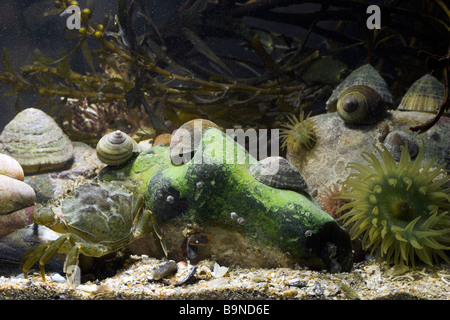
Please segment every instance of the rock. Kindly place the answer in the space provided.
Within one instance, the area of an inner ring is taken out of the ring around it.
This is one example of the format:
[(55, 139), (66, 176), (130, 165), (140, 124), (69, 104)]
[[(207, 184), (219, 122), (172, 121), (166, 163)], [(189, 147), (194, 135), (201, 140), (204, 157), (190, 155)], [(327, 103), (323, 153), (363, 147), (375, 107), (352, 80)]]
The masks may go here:
[(406, 133), (402, 131), (394, 131), (389, 133), (384, 141), (384, 144), (397, 162), (400, 160), (402, 149), (401, 147), (408, 143), (408, 151), (410, 155), (411, 159), (414, 159), (417, 155), (419, 151), (419, 146), (415, 140), (411, 135)]
[(34, 190), (27, 184), (23, 182), (4, 175), (0, 175), (0, 215), (7, 214), (26, 207), (33, 205), (36, 197)]
[(170, 260), (162, 263), (156, 267), (155, 266), (152, 270), (152, 276), (154, 280), (158, 280), (168, 276), (170, 276), (176, 273), (178, 269), (176, 261)]
[[(54, 240), (60, 235), (45, 227), (36, 225), (30, 225), (17, 230), (4, 237), (0, 238), (0, 276), (11, 274), (16, 274), (21, 273), (20, 262), (24, 254), (29, 248), (33, 246), (49, 240)], [(62, 273), (64, 261), (60, 255), (55, 255), (46, 265), (46, 270)]]
[(29, 175), (25, 176), (25, 182), (32, 186), (36, 193), (36, 202), (42, 204), (59, 197), (68, 192), (88, 178), (95, 176), (104, 165), (97, 157), (94, 149), (84, 143), (78, 142), (73, 142), (73, 160), (70, 166), (64, 170), (56, 170), (52, 172), (37, 173), (33, 175)]
[(33, 222), (31, 214), (34, 206), (34, 202), (36, 198), (34, 190), (30, 186), (23, 182), (24, 178), (24, 173), (22, 168), (16, 160), (5, 154), (0, 154), (0, 238), (9, 234), (20, 228), (28, 225)]
[(21, 209), (11, 213), (4, 215), (0, 215), (0, 238), (5, 236), (13, 232), (18, 229), (22, 228), (29, 225), (33, 223), (32, 214), (33, 206), (30, 207)]
[(64, 167), (73, 158), (73, 146), (68, 138), (54, 120), (41, 110), (33, 108), (28, 108), (17, 114), (15, 118), (6, 125), (0, 136), (0, 152), (7, 154), (17, 160), (21, 165), (25, 173), (30, 173), (42, 171), (52, 170)]
[[(351, 243), (348, 235), (310, 196), (293, 191), (270, 187), (256, 180), (250, 172), (250, 163), (257, 162), (245, 149), (220, 130), (211, 127), (204, 130), (193, 158), (185, 164), (175, 165), (171, 162), (170, 149), (167, 145), (159, 145), (139, 155), (134, 162), (122, 168), (107, 167), (99, 174), (105, 180), (113, 180), (130, 179), (138, 183), (138, 192), (144, 195), (147, 207), (152, 213), (158, 223), (160, 235), (168, 253), (169, 259), (180, 260), (188, 255), (198, 260), (212, 255), (220, 265), (228, 266), (237, 264), (241, 266), (268, 266), (291, 265), (296, 262), (322, 268), (349, 270), (351, 263)], [(245, 224), (231, 218), (231, 212), (238, 212), (240, 217), (245, 218)], [(225, 159), (246, 159), (245, 164), (229, 163)], [(233, 147), (226, 150), (223, 149), (225, 145)], [(201, 188), (197, 187), (200, 180), (202, 183)], [(335, 250), (329, 250), (333, 245)]]
[(436, 165), (447, 163), (446, 169), (450, 169), (450, 118), (444, 117), (433, 127), (424, 134), (419, 134), (410, 130), (411, 126), (422, 124), (435, 115), (422, 112), (390, 111), (384, 121), (376, 124), (368, 125), (346, 125), (336, 113), (322, 114), (311, 118), (317, 123), (316, 127), (317, 143), (309, 152), (298, 155), (288, 148), (286, 158), (301, 172), (308, 186), (308, 193), (323, 192), (325, 187), (346, 179), (351, 172), (346, 168), (349, 162), (366, 163), (360, 155), (364, 152), (375, 152), (374, 145), (379, 146), (386, 141), (388, 132), (399, 131), (406, 133), (419, 144), (424, 144), (424, 163), (430, 162), (437, 155)]
[(5, 175), (17, 180), (23, 181), (24, 179), (24, 172), (21, 166), (18, 161), (17, 161), (13, 158), (5, 154), (0, 154), (0, 173), (1, 175)]

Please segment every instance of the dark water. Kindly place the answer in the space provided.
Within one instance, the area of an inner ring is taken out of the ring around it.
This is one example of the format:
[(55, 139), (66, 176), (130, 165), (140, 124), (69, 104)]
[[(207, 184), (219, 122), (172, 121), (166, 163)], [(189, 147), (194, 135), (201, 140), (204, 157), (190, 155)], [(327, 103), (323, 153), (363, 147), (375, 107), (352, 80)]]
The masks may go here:
[[(43, 56), (54, 58), (60, 57), (62, 50), (69, 52), (77, 43), (77, 39), (69, 40), (64, 32), (66, 18), (55, 15), (38, 18), (37, 14), (54, 7), (54, 0), (2, 0), (0, 4), (0, 49), (6, 48), (10, 52), (12, 69), (18, 70), (23, 66), (31, 63), (36, 50), (40, 51)], [(162, 24), (169, 19), (171, 14), (186, 3), (190, 5), (195, 1), (185, 0), (134, 0), (137, 5), (144, 4), (156, 25)], [(280, 33), (300, 39), (304, 38), (308, 30), (292, 23), (288, 24), (270, 22), (262, 13), (257, 17), (242, 17), (242, 21), (249, 26), (264, 29), (276, 33)], [(363, 45), (341, 54), (337, 49), (334, 55), (345, 63), (351, 70), (367, 62), (368, 56)], [(15, 96), (9, 97), (3, 97), (9, 88), (0, 88), (0, 131), (15, 115), (14, 106), (16, 102)], [(320, 11), (322, 3), (312, 3), (305, 1), (277, 1), (272, 2), (280, 4), (284, 3), (295, 4), (275, 11), (288, 12), (295, 10), (303, 13)], [(117, 1), (103, 0), (96, 0), (93, 21), (99, 23), (103, 22), (103, 12), (109, 12), (114, 15), (117, 11)], [(313, 32), (308, 40), (308, 46), (314, 49), (331, 48), (334, 44), (329, 34), (318, 32)], [(340, 28), (348, 39), (362, 38), (367, 32), (359, 27), (355, 28), (355, 22), (351, 21)], [(410, 6), (419, 8), (425, 5), (427, 1), (389, 1), (380, 0), (367, 2), (367, 4), (390, 5), (394, 2), (401, 6)], [(385, 61), (375, 61), (383, 64), (383, 75), (390, 87), (394, 80), (389, 75), (397, 68), (396, 61), (389, 61), (389, 55)], [(316, 27), (322, 31), (335, 30), (340, 19), (332, 16), (318, 22)], [(79, 51), (70, 58), (72, 68), (81, 73), (89, 69)], [(22, 94), (19, 104), (21, 110), (33, 106), (34, 102), (38, 100), (38, 94), (31, 92)], [(217, 52), (233, 50), (233, 44), (219, 38), (209, 43)], [(415, 31), (410, 34), (407, 29), (401, 31), (396, 41), (408, 44), (414, 36)], [(435, 41), (437, 51), (442, 53), (442, 48), (448, 47), (449, 37), (440, 41)], [(364, 23), (368, 16), (365, 12), (360, 12), (357, 18)], [(416, 60), (418, 47), (411, 51), (411, 58)], [(87, 1), (79, 0), (79, 8), (85, 8)], [(397, 54), (395, 46), (390, 49), (394, 60)], [(341, 11), (354, 10), (349, 6), (343, 6)], [(420, 72), (424, 71), (425, 58), (423, 60)], [(345, 41), (338, 44), (342, 47), (346, 46)], [(5, 70), (0, 63), (0, 73)], [(218, 1), (223, 4), (234, 1)], [(241, 0), (235, 2), (240, 4), (247, 1)], [(324, 11), (328, 10), (327, 5), (323, 6)], [(390, 19), (386, 14), (382, 19)], [(388, 20), (382, 20), (383, 25)], [(402, 25), (397, 25), (400, 31)]]
[[(45, 17), (36, 17), (39, 13), (44, 12), (46, 8), (54, 8), (54, 0), (5, 0), (0, 2), (0, 49), (6, 48), (9, 52), (11, 57), (11, 64), (14, 70), (18, 70), (24, 65), (31, 63), (36, 50), (40, 51), (46, 57), (55, 58), (59, 57), (63, 48), (67, 53), (76, 45), (77, 41), (68, 39), (63, 31), (67, 18), (56, 15)], [(150, 9), (150, 13), (156, 25), (163, 23), (174, 9), (182, 5), (184, 0), (150, 0), (145, 2)], [(10, 90), (6, 88), (0, 88), (0, 131), (15, 115), (14, 105), (16, 97), (1, 97)], [(95, 2), (93, 21), (101, 23), (103, 19), (102, 12), (109, 12), (114, 16), (117, 11), (117, 1), (105, 0), (96, 0)], [(88, 68), (80, 53), (71, 56), (72, 67), (75, 71), (82, 72)], [(36, 93), (24, 93), (20, 101), (21, 110), (32, 106), (38, 97)], [(80, 8), (86, 8), (86, 1), (80, 0), (79, 4)], [(3, 65), (0, 64), (0, 72), (4, 71)]]
[[(24, 0), (20, 1), (12, 0), (5, 0), (0, 2), (0, 49), (6, 48), (10, 54), (12, 68), (17, 71), (23, 66), (32, 63), (34, 54), (38, 51), (45, 57), (56, 58), (60, 56), (62, 50), (68, 52), (76, 45), (77, 41), (68, 39), (64, 32), (66, 18), (55, 15), (44, 17), (36, 17), (47, 8), (54, 8), (54, 0)], [(145, 2), (156, 25), (167, 20), (171, 12), (182, 5), (187, 0), (167, 0), (163, 1), (151, 0)], [(7, 88), (0, 88), (0, 133), (4, 127), (16, 114), (15, 108), (16, 96), (4, 97), (2, 96), (10, 90)], [(94, 1), (95, 6), (93, 21), (102, 23), (102, 12), (109, 12), (115, 15), (117, 11), (117, 1), (103, 0)], [(306, 31), (299, 28), (287, 27), (265, 22), (266, 28), (278, 33), (281, 27), (285, 33), (301, 37), (305, 35)], [(19, 101), (20, 110), (33, 106), (34, 102), (38, 100), (38, 94), (34, 92), (27, 92), (22, 94)], [(82, 73), (89, 69), (79, 51), (71, 57), (71, 65), (74, 70)], [(217, 50), (230, 50), (231, 46), (225, 41), (217, 41), (213, 44)], [(319, 47), (324, 44), (322, 36), (313, 35), (311, 40)], [(261, 22), (257, 19), (250, 18), (245, 20), (249, 25), (260, 26)], [(307, 4), (304, 10), (316, 9), (318, 5), (312, 4)], [(86, 2), (81, 0), (79, 4), (80, 8), (85, 8)], [(4, 67), (0, 63), (0, 72), (4, 72)]]
[[(56, 58), (60, 56), (62, 50), (69, 52), (76, 44), (75, 40), (67, 39), (63, 31), (66, 22), (66, 18), (56, 15), (40, 18), (36, 16), (40, 13), (43, 12), (48, 8), (54, 8), (54, 1), (44, 0), (5, 0), (0, 2), (0, 45), (1, 49), (5, 48), (9, 51), (11, 59), (11, 64), (14, 70), (19, 70), (24, 65), (31, 63), (35, 52), (39, 50), (45, 57)], [(0, 131), (15, 115), (14, 105), (16, 100), (15, 96), (9, 97), (1, 97), (10, 90), (7, 88), (0, 88)], [(104, 1), (95, 1), (95, 10), (100, 12), (107, 11), (115, 12), (116, 8), (116, 1)], [(32, 107), (34, 102), (38, 98), (36, 93), (25, 93), (21, 98), (20, 103), (21, 109)], [(73, 69), (79, 68), (81, 72), (86, 67), (79, 54), (74, 56)], [(86, 1), (79, 1), (80, 7), (84, 5)], [(3, 65), (0, 65), (0, 71), (4, 70)], [(101, 21), (100, 18), (94, 21)]]

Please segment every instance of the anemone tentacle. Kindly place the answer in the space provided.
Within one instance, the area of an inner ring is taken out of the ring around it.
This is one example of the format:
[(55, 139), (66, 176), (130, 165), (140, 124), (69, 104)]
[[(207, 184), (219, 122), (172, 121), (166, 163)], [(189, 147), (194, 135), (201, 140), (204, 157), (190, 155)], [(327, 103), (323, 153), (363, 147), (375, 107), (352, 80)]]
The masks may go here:
[(280, 136), (282, 140), (281, 148), (285, 148), (288, 147), (296, 152), (300, 152), (304, 150), (308, 151), (315, 145), (316, 141), (316, 135), (314, 126), (316, 124), (313, 120), (309, 119), (309, 113), (305, 118), (303, 110), (301, 111), (298, 119), (293, 115), (286, 115), (290, 123), (286, 123), (280, 131)]
[(424, 151), (423, 145), (420, 149), (415, 161), (411, 161), (407, 144), (402, 147), (402, 153), (398, 164), (384, 145), (382, 149), (375, 147), (379, 157), (372, 153), (364, 153), (363, 158), (367, 164), (351, 163), (347, 166), (354, 171), (344, 183), (344, 192), (340, 195), (341, 199), (353, 200), (341, 207), (339, 211), (350, 210), (340, 218), (345, 221), (344, 226), (351, 225), (350, 233), (353, 239), (361, 235), (363, 248), (367, 250), (390, 263), (402, 263), (414, 265), (415, 256), (427, 264), (432, 265), (440, 259), (450, 263), (449, 258), (445, 251), (450, 249), (450, 203), (449, 188), (444, 189), (443, 186), (450, 178), (443, 165), (435, 166), (435, 159), (423, 166), (422, 163)]

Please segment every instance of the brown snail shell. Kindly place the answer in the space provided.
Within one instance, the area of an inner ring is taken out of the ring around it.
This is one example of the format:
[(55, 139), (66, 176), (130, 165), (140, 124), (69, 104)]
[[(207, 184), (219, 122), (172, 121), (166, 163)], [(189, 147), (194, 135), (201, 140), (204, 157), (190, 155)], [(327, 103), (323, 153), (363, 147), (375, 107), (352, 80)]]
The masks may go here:
[(201, 139), (204, 130), (210, 127), (220, 129), (218, 125), (213, 122), (209, 120), (203, 119), (195, 119), (189, 121), (182, 125), (179, 129), (175, 130), (171, 137), (170, 144), (170, 156), (173, 164), (180, 164), (190, 160), (197, 149)]
[(17, 180), (23, 181), (24, 179), (24, 172), (21, 166), (18, 161), (17, 161), (13, 158), (9, 156), (4, 154), (0, 154), (0, 174), (8, 176)]
[(367, 86), (358, 85), (350, 87), (343, 92), (340, 96), (337, 103), (337, 111), (341, 118), (347, 123), (353, 123), (366, 124), (375, 123), (384, 118), (387, 112), (387, 105), (380, 96), (377, 91)]
[(257, 162), (250, 167), (250, 172), (254, 178), (264, 184), (275, 188), (292, 190), (301, 193), (307, 192), (307, 185), (299, 170), (289, 163), (285, 158), (277, 156), (271, 156), (273, 157), (268, 157)]
[(337, 108), (337, 103), (339, 98), (344, 91), (349, 88), (353, 86), (366, 86), (371, 88), (375, 90), (380, 96), (383, 101), (389, 106), (393, 104), (393, 98), (384, 79), (380, 75), (377, 70), (373, 68), (370, 64), (366, 64), (356, 69), (340, 84), (333, 90), (332, 94), (326, 103), (327, 108), (328, 112), (335, 112)]
[(436, 112), (438, 108), (443, 101), (445, 92), (445, 87), (443, 83), (442, 83), (434, 77), (428, 74), (427, 74), (422, 77), (413, 83), (403, 97), (398, 107), (399, 110), (415, 111), (428, 112)]
[(164, 133), (159, 135), (154, 139), (153, 146), (156, 146), (162, 144), (170, 144), (171, 138), (172, 138), (172, 134), (168, 133)]
[(133, 155), (135, 153), (139, 152), (139, 147), (135, 140), (133, 140), (129, 135), (119, 130), (117, 130), (104, 136), (100, 139), (97, 145), (96, 149), (99, 160), (108, 165), (119, 165), (124, 163), (128, 161)]
[(386, 137), (383, 143), (396, 161), (400, 161), (401, 156), (402, 152), (402, 148), (406, 143), (408, 147), (407, 149), (411, 159), (415, 159), (419, 152), (420, 147), (412, 135), (409, 134), (402, 131), (391, 131)]
[(18, 210), (23, 208), (28, 207), (33, 205), (36, 198), (33, 188), (24, 182), (17, 180), (5, 175), (0, 175), (0, 214), (7, 214)]

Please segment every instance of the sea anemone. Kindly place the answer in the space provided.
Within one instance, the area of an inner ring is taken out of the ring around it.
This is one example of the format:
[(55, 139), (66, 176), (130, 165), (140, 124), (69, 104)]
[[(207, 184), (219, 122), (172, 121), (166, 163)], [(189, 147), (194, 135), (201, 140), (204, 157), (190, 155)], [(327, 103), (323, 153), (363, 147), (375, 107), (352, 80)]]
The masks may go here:
[(373, 153), (363, 153), (363, 158), (369, 164), (350, 163), (348, 167), (355, 170), (344, 183), (345, 190), (340, 196), (345, 199), (353, 199), (353, 201), (341, 207), (340, 211), (352, 209), (340, 218), (345, 220), (344, 227), (353, 223), (350, 232), (353, 240), (362, 235), (363, 250), (371, 249), (370, 253), (376, 255), (389, 263), (397, 264), (402, 263), (414, 265), (415, 256), (427, 264), (432, 265), (441, 258), (448, 263), (449, 259), (444, 250), (450, 249), (450, 235), (449, 194), (450, 188), (442, 187), (450, 178), (444, 169), (445, 163), (433, 169), (434, 159), (421, 169), (424, 151), (422, 145), (414, 162), (412, 162), (406, 144), (403, 148), (398, 164), (386, 148), (382, 146), (383, 150), (375, 147), (381, 158), (381, 162)]
[(290, 123), (285, 124), (283, 129), (280, 130), (280, 136), (282, 140), (282, 149), (287, 147), (295, 152), (299, 152), (303, 150), (310, 150), (315, 144), (316, 140), (316, 136), (314, 127), (316, 123), (313, 120), (309, 119), (309, 115), (304, 118), (304, 113), (305, 112), (301, 111), (298, 119), (293, 115), (286, 115)]
[(342, 206), (350, 201), (349, 199), (344, 199), (340, 197), (342, 190), (338, 184), (335, 183), (330, 186), (324, 186), (324, 190), (317, 194), (316, 200), (322, 208), (325, 211), (334, 218), (336, 219), (343, 215), (346, 211), (338, 211)]

